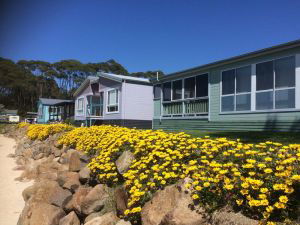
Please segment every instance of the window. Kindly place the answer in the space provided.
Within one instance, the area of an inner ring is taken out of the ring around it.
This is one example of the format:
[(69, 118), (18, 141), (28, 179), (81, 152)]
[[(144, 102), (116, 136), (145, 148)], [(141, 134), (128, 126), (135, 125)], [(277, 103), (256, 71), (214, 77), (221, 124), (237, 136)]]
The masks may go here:
[(85, 99), (81, 98), (77, 100), (77, 111), (79, 112), (83, 112), (83, 102), (84, 100)]
[(164, 83), (163, 86), (163, 101), (171, 101), (171, 82), (166, 82), (168, 83)]
[(295, 57), (293, 56), (291, 57), (287, 57), (275, 60), (257, 64), (256, 67), (256, 85), (257, 89), (256, 96), (256, 110), (263, 110), (284, 109), (295, 108)]
[(228, 70), (222, 72), (222, 91), (221, 110), (222, 112), (243, 111), (247, 111), (251, 110), (251, 66), (247, 66), (239, 68)]
[(103, 116), (103, 92), (100, 92), (99, 95), (87, 96), (88, 104), (87, 114), (90, 116)]
[(160, 99), (161, 97), (161, 85), (154, 85), (153, 91), (154, 97), (154, 99)]
[(108, 113), (113, 112), (118, 112), (118, 91), (119, 90), (116, 89), (108, 91), (108, 96), (107, 107), (107, 111)]
[(195, 77), (190, 77), (192, 78), (186, 78), (184, 81), (184, 98), (194, 98), (195, 96)]
[(196, 76), (196, 95), (197, 99), (199, 97), (207, 97), (208, 95), (208, 74), (202, 74), (204, 75), (200, 75)]
[(173, 81), (172, 84), (172, 100), (177, 100), (182, 99), (182, 80), (176, 80), (178, 81)]

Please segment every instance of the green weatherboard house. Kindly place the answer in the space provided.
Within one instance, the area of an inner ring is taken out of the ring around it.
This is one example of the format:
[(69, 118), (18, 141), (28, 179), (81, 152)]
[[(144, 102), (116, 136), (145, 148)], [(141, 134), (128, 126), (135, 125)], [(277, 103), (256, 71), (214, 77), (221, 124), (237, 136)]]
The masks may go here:
[(244, 130), (255, 131), (264, 130), (287, 131), (300, 131), (300, 40), (287, 43), (238, 56), (193, 68), (171, 74), (157, 81), (154, 81), (154, 104), (153, 129), (179, 130)]

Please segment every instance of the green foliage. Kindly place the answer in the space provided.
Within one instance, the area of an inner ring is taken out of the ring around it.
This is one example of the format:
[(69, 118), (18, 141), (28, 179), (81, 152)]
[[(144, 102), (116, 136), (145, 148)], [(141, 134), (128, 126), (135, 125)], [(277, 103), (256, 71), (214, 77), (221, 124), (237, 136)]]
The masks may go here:
[[(21, 60), (16, 63), (11, 60), (0, 57), (0, 102), (6, 106), (6, 108), (17, 109), (20, 115), (25, 115), (27, 111), (37, 111), (37, 101), (39, 97), (50, 98), (57, 98), (70, 99), (75, 91), (87, 76), (92, 76), (101, 71), (110, 73), (149, 78), (156, 77), (156, 72), (153, 71), (130, 73), (119, 63), (112, 59), (105, 62), (93, 63), (87, 63), (85, 64), (73, 59), (63, 60), (53, 63), (37, 60)], [(164, 72), (159, 71), (160, 76), (162, 76)]]

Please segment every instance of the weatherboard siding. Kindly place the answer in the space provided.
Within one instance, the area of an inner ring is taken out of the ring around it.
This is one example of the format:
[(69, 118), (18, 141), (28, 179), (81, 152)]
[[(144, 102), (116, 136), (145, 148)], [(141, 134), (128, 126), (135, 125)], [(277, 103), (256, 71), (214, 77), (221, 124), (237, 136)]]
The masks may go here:
[[(220, 88), (221, 74), (222, 70), (225, 70), (258, 63), (282, 57), (294, 55), (296, 56), (296, 80), (300, 80), (300, 47), (286, 50), (277, 53), (269, 54), (264, 56), (254, 57), (247, 60), (242, 60), (236, 63), (231, 63), (208, 70), (200, 70), (188, 73), (181, 77), (192, 76), (209, 72), (209, 118), (206, 122), (201, 119), (182, 119), (178, 118), (174, 119), (160, 119), (161, 111), (160, 112), (161, 100), (154, 100), (153, 129), (182, 130), (186, 129), (209, 130), (265, 130), (300, 131), (300, 108), (300, 103), (296, 101), (296, 106), (299, 110), (299, 111), (273, 112), (268, 112), (232, 113), (222, 114), (220, 111)], [(296, 95), (300, 97), (300, 86), (296, 86)]]

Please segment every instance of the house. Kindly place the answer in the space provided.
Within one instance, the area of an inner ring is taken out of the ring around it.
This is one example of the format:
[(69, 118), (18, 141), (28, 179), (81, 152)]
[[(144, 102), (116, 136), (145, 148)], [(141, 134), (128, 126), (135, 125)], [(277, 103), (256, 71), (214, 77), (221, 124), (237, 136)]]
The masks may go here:
[(264, 49), (204, 65), (170, 74), (158, 81), (154, 81), (154, 104), (153, 127), (155, 129), (184, 130), (188, 129), (195, 130), (241, 130), (254, 131), (265, 130), (288, 131), (300, 131), (300, 40), (295, 41)]
[(20, 117), (18, 115), (18, 110), (2, 109), (0, 112), (0, 122), (5, 123), (11, 122), (12, 123), (16, 123), (20, 121)]
[(74, 93), (75, 103), (75, 121), (88, 126), (93, 125), (108, 124), (141, 128), (152, 128), (153, 97), (152, 90), (152, 85), (149, 79), (100, 72), (95, 76), (89, 76)]
[(74, 114), (74, 100), (55, 99), (39, 98), (38, 105), (38, 110), (37, 123), (42, 123), (57, 122), (64, 121), (69, 118), (73, 118)]

